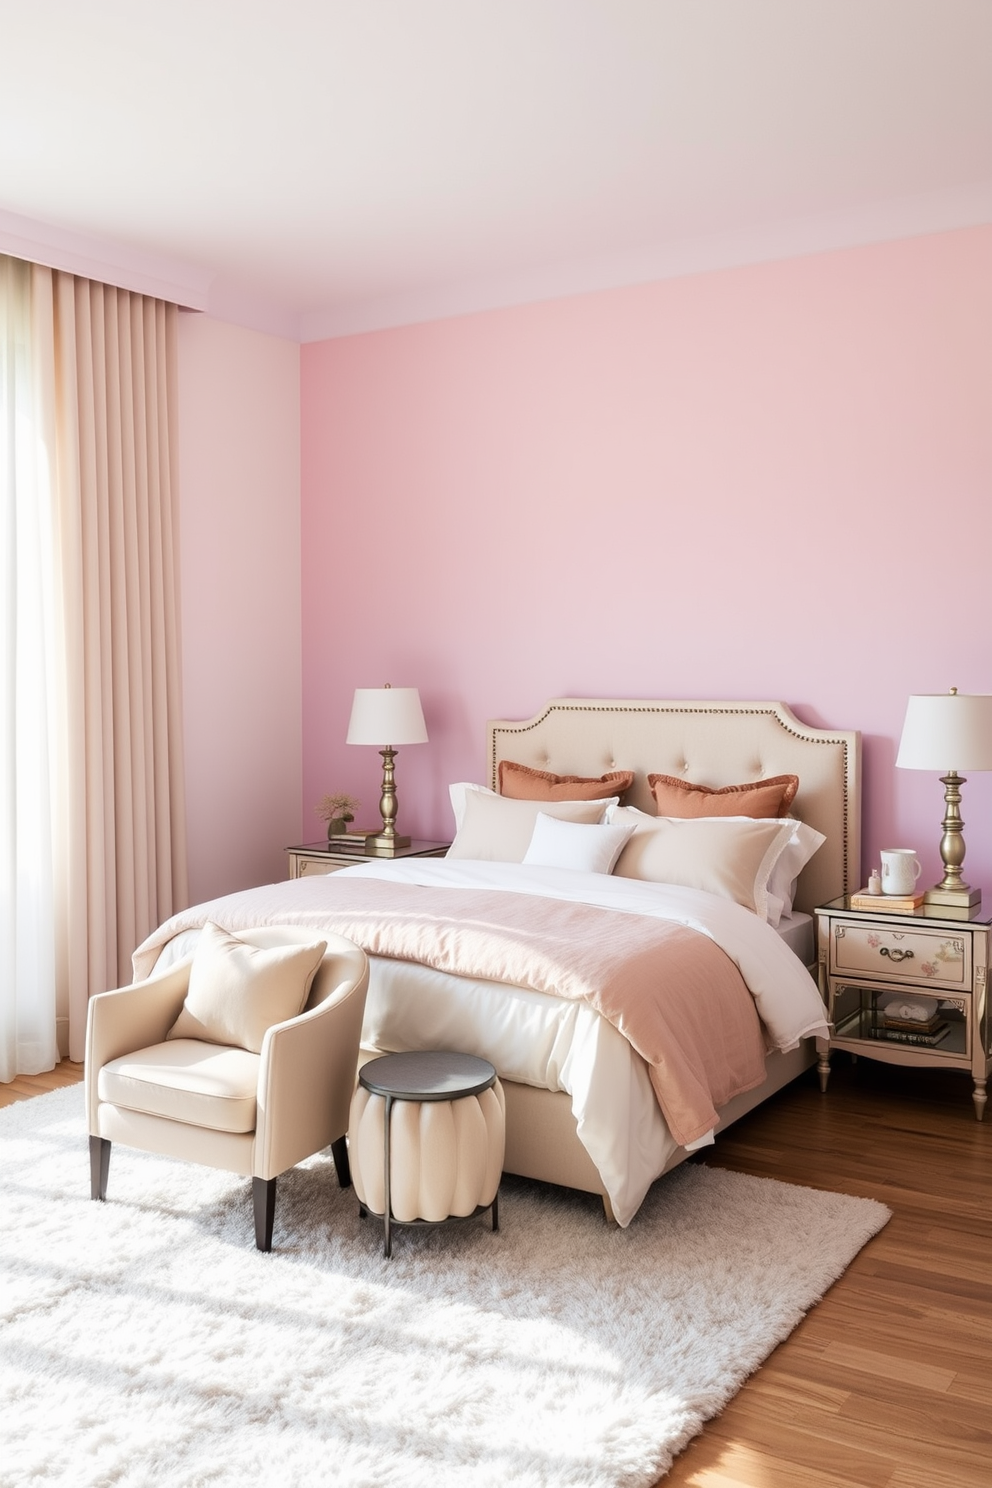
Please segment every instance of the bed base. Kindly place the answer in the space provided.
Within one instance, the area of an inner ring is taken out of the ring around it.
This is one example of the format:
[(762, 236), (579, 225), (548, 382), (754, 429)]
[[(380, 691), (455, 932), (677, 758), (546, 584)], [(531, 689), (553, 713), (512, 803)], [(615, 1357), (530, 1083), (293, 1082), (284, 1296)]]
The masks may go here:
[[(569, 1094), (500, 1079), (505, 1099), (506, 1142), (504, 1172), (597, 1195), (602, 1201), (607, 1222), (615, 1223), (612, 1207), (598, 1171), (578, 1137)], [(766, 1059), (766, 1079), (760, 1086), (736, 1096), (721, 1111), (716, 1134), (733, 1124), (816, 1063), (815, 1041), (805, 1039), (797, 1049), (784, 1053), (772, 1052)], [(656, 1176), (660, 1177), (697, 1154), (679, 1147)], [(359, 1066), (383, 1052), (366, 1047), (361, 1050)], [(703, 1156), (712, 1149), (702, 1148)]]
[[(504, 1172), (553, 1183), (600, 1196), (607, 1221), (615, 1222), (611, 1204), (595, 1166), (578, 1138), (569, 1095), (503, 1080), (502, 1084), (506, 1103), (506, 1150)], [(770, 1054), (766, 1061), (766, 1079), (760, 1086), (736, 1096), (721, 1110), (717, 1135), (772, 1096), (816, 1063), (815, 1041), (805, 1039), (796, 1051)], [(680, 1147), (672, 1154), (657, 1176), (661, 1176), (697, 1154)], [(711, 1149), (702, 1148), (703, 1156)]]

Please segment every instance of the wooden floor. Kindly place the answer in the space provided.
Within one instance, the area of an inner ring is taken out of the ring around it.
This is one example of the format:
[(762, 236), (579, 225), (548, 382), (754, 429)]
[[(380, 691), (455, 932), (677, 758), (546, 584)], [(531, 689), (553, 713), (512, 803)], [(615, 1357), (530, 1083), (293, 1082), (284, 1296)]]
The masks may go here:
[(989, 1488), (992, 1483), (992, 1121), (975, 1121), (970, 1078), (953, 1072), (902, 1069), (834, 1054), (829, 1093), (822, 1097), (813, 1071), (725, 1134), (710, 1161), (735, 1170), (878, 1199), (893, 1211), (893, 1217), (819, 1304), (676, 1462), (664, 1481), (666, 1488), (848, 1488)]
[(80, 1082), (83, 1078), (83, 1064), (64, 1061), (53, 1070), (36, 1076), (19, 1076), (9, 1083), (0, 1083), (0, 1107), (11, 1105), (17, 1101)]
[[(893, 1210), (893, 1218), (820, 1303), (678, 1459), (664, 1481), (665, 1488), (944, 1488), (989, 1488), (992, 1483), (992, 1121), (975, 1122), (968, 1079), (959, 1075), (902, 1069), (836, 1055), (829, 1095), (821, 1097), (813, 1072), (734, 1127), (706, 1160), (736, 1170), (879, 1199)], [(63, 1063), (55, 1072), (0, 1086), (0, 1105), (80, 1080), (82, 1066)]]

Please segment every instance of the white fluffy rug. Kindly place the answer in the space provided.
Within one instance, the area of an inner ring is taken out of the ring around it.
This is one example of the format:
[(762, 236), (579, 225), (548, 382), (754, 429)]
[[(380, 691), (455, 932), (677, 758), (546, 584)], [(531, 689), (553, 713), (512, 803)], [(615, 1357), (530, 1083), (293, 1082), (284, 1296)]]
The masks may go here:
[(52, 1484), (149, 1488), (263, 1484), (284, 1488), (484, 1488), (621, 1488), (653, 1484), (675, 1455), (799, 1321), (889, 1216), (883, 1205), (690, 1164), (662, 1181), (628, 1231), (608, 1228), (596, 1200), (507, 1179), (501, 1194), (501, 1231), (492, 1234), (488, 1217), (440, 1231), (396, 1231), (392, 1261), (383, 1259), (381, 1224), (358, 1218), (353, 1190), (340, 1191), (328, 1154), (280, 1179), (272, 1254), (255, 1251), (248, 1181), (114, 1147), (106, 1204), (91, 1202), (81, 1086), (0, 1110), (0, 1482), (7, 1488)]

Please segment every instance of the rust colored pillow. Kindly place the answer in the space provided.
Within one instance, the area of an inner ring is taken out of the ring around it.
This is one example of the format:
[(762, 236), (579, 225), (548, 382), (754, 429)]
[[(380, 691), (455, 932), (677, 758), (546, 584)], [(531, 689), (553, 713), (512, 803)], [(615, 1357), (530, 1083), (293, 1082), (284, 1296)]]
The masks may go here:
[(567, 801), (604, 800), (614, 796), (621, 796), (633, 783), (634, 775), (633, 771), (614, 771), (597, 778), (555, 774), (531, 768), (511, 761), (504, 760), (499, 763), (499, 792), (501, 796), (520, 800)]
[(659, 816), (678, 818), (745, 816), (759, 819), (784, 818), (800, 786), (796, 775), (787, 774), (715, 789), (664, 774), (648, 774), (647, 780), (654, 796)]

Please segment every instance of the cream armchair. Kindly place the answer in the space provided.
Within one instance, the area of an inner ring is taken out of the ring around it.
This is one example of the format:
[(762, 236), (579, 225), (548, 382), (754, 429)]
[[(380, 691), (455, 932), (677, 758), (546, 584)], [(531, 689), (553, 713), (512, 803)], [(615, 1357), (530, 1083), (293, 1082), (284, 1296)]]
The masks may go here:
[(330, 1145), (341, 1186), (350, 1186), (346, 1137), (369, 974), (366, 954), (350, 940), (293, 927), (267, 927), (238, 933), (238, 940), (263, 949), (327, 939), (327, 948), (313, 978), (303, 1012), (266, 1029), (258, 1052), (168, 1034), (184, 1006), (193, 958), (188, 957), (162, 973), (124, 988), (94, 996), (89, 1003), (85, 1063), (85, 1087), (90, 1140), (91, 1198), (106, 1198), (112, 1141), (252, 1177), (256, 1243), (259, 1250), (271, 1250), (277, 1175)]

